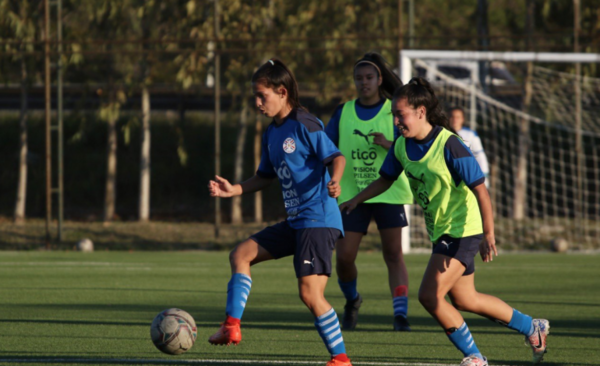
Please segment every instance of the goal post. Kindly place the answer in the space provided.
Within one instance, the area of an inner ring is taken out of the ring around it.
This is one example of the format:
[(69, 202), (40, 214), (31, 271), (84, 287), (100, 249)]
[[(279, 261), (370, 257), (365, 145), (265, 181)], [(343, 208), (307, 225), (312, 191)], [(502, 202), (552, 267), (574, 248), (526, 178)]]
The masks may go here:
[[(537, 249), (548, 248), (554, 240), (561, 238), (571, 243), (571, 248), (586, 249), (600, 247), (600, 95), (600, 79), (585, 77), (536, 65), (573, 63), (591, 64), (600, 62), (600, 54), (587, 53), (499, 52), (416, 50), (401, 50), (399, 72), (402, 81), (406, 83), (416, 74), (430, 80), (444, 108), (461, 107), (465, 113), (465, 125), (477, 131), (490, 161), (489, 189), (495, 216), (497, 241), (505, 248)], [(480, 86), (478, 65), (482, 60), (499, 65), (510, 65), (519, 70), (527, 70), (527, 77), (517, 78), (503, 84), (494, 79), (493, 90), (511, 90), (503, 94), (485, 93)], [(406, 210), (411, 222), (408, 230), (403, 230), (403, 248), (406, 253), (412, 248), (430, 246), (420, 208), (413, 205)], [(528, 101), (523, 94), (525, 81), (529, 82)], [(577, 85), (581, 85), (579, 102), (575, 97)]]

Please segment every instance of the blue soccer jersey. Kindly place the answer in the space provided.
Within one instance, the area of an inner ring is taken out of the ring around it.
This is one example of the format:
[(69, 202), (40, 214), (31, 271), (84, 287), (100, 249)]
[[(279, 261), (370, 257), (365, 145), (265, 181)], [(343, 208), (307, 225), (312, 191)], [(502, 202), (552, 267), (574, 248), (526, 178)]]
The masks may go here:
[(274, 122), (270, 124), (263, 136), (261, 161), (256, 175), (266, 178), (273, 178), (278, 177), (281, 187), (290, 226), (295, 229), (322, 227), (335, 228), (343, 232), (341, 216), (336, 200), (328, 195), (327, 184), (331, 179), (326, 167), (336, 157), (342, 154), (324, 132), (323, 124), (320, 120), (304, 110), (299, 109), (291, 112), (279, 125)]

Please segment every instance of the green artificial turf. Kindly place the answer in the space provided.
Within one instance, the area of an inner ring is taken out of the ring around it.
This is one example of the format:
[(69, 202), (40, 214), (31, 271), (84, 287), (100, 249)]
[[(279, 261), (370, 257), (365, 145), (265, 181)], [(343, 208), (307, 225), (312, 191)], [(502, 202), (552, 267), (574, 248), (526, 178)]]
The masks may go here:
[[(208, 345), (207, 340), (224, 319), (227, 283), (230, 276), (227, 252), (184, 252), (0, 252), (0, 364), (62, 364), (79, 365), (102, 364), (218, 364), (215, 360), (227, 360), (219, 364), (238, 364), (232, 360), (251, 360), (255, 365), (272, 364), (282, 361), (324, 365), (329, 356), (313, 325), (314, 319), (298, 298), (296, 280), (290, 258), (260, 264), (253, 268), (253, 287), (242, 322), (243, 340), (239, 346), (221, 347)], [(524, 313), (550, 319), (549, 351), (543, 363), (549, 365), (597, 365), (600, 340), (600, 268), (598, 255), (569, 254), (504, 254), (486, 265), (477, 259), (476, 284), (479, 291), (497, 296)], [(449, 341), (443, 331), (418, 302), (416, 293), (429, 256), (422, 254), (405, 256), (411, 283), (409, 289), (409, 317), (413, 330), (409, 333), (392, 333), (392, 304), (387, 283), (387, 273), (380, 253), (361, 252), (358, 258), (359, 290), (364, 299), (357, 330), (343, 333), (348, 353), (355, 364), (458, 364), (462, 356)], [(523, 336), (490, 321), (470, 314), (464, 315), (479, 348), (492, 365), (530, 365), (531, 350), (523, 344)], [(149, 337), (150, 324), (157, 313), (172, 306), (187, 310), (194, 317), (198, 326), (198, 340), (190, 351), (180, 356), (167, 356), (155, 349)], [(327, 288), (326, 297), (340, 315), (343, 310), (344, 301), (334, 273)]]

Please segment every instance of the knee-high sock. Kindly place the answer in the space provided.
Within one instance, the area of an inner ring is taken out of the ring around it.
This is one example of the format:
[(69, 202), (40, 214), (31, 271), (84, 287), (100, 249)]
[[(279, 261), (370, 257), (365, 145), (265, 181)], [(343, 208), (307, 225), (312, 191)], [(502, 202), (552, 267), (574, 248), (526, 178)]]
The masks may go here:
[(343, 282), (338, 279), (338, 283), (343, 294), (347, 301), (351, 301), (356, 299), (358, 297), (357, 286), (357, 279), (351, 280), (353, 281)]
[(526, 336), (530, 336), (533, 334), (534, 330), (532, 318), (531, 316), (524, 314), (513, 308), (513, 315), (510, 322), (507, 325), (508, 328), (515, 330), (522, 334)]
[(482, 358), (482, 356), (476, 345), (474, 340), (465, 322), (458, 329), (454, 328), (445, 331), (448, 337), (458, 350), (462, 352), (465, 357), (470, 355), (474, 355), (478, 357)]
[(408, 287), (404, 285), (400, 285), (395, 288), (394, 293), (393, 302), (394, 312), (394, 316), (403, 315), (401, 316), (407, 317), (408, 303), (408, 290), (407, 292)]
[(251, 289), (252, 281), (250, 277), (244, 274), (238, 273), (232, 274), (232, 276), (228, 284), (227, 298), (226, 313), (227, 315), (237, 319), (241, 319), (244, 311), (249, 294)]
[(315, 325), (319, 334), (323, 340), (328, 350), (333, 357), (340, 354), (346, 354), (345, 344), (342, 336), (338, 318), (333, 308), (331, 308), (327, 313), (315, 318)]

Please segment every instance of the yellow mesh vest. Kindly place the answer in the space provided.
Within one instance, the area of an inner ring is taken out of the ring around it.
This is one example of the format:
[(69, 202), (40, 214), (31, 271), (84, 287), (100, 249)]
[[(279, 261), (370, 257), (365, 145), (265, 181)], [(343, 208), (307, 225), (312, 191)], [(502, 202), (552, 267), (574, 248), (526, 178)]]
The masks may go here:
[(444, 146), (452, 133), (443, 128), (429, 150), (421, 160), (413, 161), (408, 158), (406, 151), (406, 139), (401, 137), (397, 140), (394, 153), (397, 159), (402, 165), (407, 176), (412, 191), (416, 201), (423, 208), (426, 227), (431, 241), (435, 242), (444, 234), (459, 238), (483, 233), (482, 221), (476, 197), (462, 180), (457, 188), (453, 180), (444, 158)]
[[(351, 199), (379, 177), (378, 173), (388, 152), (385, 148), (373, 143), (373, 137), (368, 134), (372, 132), (382, 132), (389, 141), (394, 141), (393, 119), (391, 112), (391, 102), (387, 99), (377, 115), (370, 120), (364, 121), (358, 118), (355, 108), (355, 100), (345, 103), (340, 119), (339, 130), (339, 148), (346, 159), (346, 165), (342, 179), (340, 183), (342, 191), (337, 203), (341, 204)], [(389, 190), (367, 201), (365, 203), (411, 204), (413, 200), (406, 176), (402, 174)]]

